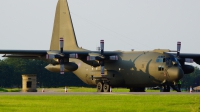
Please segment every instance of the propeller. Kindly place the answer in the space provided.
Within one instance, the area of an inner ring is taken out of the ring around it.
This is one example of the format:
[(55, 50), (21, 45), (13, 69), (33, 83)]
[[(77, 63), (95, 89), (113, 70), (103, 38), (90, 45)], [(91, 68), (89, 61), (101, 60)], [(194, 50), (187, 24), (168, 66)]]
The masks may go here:
[(194, 67), (190, 65), (185, 65), (185, 62), (189, 63), (193, 63), (195, 61), (191, 58), (181, 58), (180, 55), (181, 43), (179, 40), (177, 43), (177, 58), (179, 62), (181, 65), (182, 71), (183, 69), (184, 74), (188, 74), (193, 72), (194, 71)]
[(69, 66), (73, 63), (69, 62), (69, 58), (78, 58), (78, 54), (77, 53), (65, 54), (63, 52), (64, 43), (64, 39), (62, 37), (58, 40), (60, 40), (60, 52), (58, 53), (53, 51), (49, 51), (46, 56), (46, 59), (56, 59), (54, 58), (58, 59), (58, 61), (60, 65), (60, 74), (64, 74), (65, 67), (67, 70), (66, 66)]
[(63, 38), (60, 38), (60, 56), (59, 60), (60, 64), (60, 74), (64, 74), (64, 56), (63, 52), (64, 40)]
[(64, 40), (61, 36), (60, 41), (60, 53), (56, 54), (58, 53), (48, 52), (47, 56), (46, 54), (46, 59), (54, 59), (54, 58), (58, 59), (59, 63), (60, 63), (60, 74), (64, 74), (64, 58), (67, 58), (68, 60), (69, 56), (65, 56), (63, 53)]
[(181, 42), (179, 40), (177, 43), (177, 57), (179, 58), (181, 46)]
[[(101, 56), (104, 56), (104, 40), (100, 40), (100, 44), (101, 52)], [(104, 59), (100, 60), (101, 71), (101, 75), (104, 76), (104, 60), (102, 60)]]
[(104, 51), (104, 40), (100, 40), (100, 53), (89, 53), (89, 56), (87, 56), (87, 61), (91, 61), (98, 60), (99, 62), (100, 67), (101, 65), (101, 76), (102, 76), (106, 75), (104, 73), (104, 68), (105, 70), (104, 64), (105, 62), (103, 61), (108, 60), (118, 60), (118, 56), (117, 55), (105, 56)]
[(64, 60), (62, 58), (60, 61), (60, 74), (64, 74)]

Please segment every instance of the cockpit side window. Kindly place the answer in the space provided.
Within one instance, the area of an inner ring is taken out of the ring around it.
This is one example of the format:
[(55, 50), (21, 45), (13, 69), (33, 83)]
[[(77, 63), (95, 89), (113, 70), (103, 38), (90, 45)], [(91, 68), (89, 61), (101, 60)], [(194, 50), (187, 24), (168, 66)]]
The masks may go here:
[(166, 62), (166, 60), (165, 56), (158, 56), (158, 58), (156, 60), (157, 63), (161, 63)]

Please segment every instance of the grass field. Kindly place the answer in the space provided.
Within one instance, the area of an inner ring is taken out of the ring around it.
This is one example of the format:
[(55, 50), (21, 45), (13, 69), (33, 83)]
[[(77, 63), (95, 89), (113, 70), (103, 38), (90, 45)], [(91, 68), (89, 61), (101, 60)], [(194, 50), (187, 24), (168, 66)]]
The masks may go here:
[[(96, 88), (80, 87), (67, 87), (68, 92), (95, 92), (97, 91)], [(65, 88), (63, 87), (59, 87), (61, 88), (45, 88), (43, 89), (47, 92), (64, 92), (65, 90)], [(0, 92), (20, 92), (21, 90), (21, 88), (0, 88)], [(113, 87), (112, 92), (129, 92), (129, 89), (125, 88), (114, 88)], [(146, 92), (159, 92), (159, 90), (146, 90)], [(43, 88), (37, 88), (37, 91), (40, 92), (41, 92)], [(176, 91), (172, 91), (170, 92), (174, 92)]]
[(3, 88), (0, 88), (0, 92), (18, 92), (22, 90), (18, 88), (7, 89)]
[[(155, 94), (145, 94), (141, 95), (137, 94), (131, 94), (127, 95), (123, 94), (119, 95), (113, 94), (91, 95), (73, 95), (59, 94), (55, 95), (51, 94), (37, 94), (31, 95), (27, 94), (21, 95), (8, 95), (0, 93), (0, 112), (27, 112), (25, 111), (33, 112), (37, 111), (42, 112), (53, 112), (80, 111), (78, 112), (86, 111), (95, 112), (93, 111), (104, 112), (108, 111), (139, 112), (195, 112), (200, 112), (200, 94), (187, 94), (189, 95), (183, 94)], [(96, 92), (96, 88), (74, 87), (68, 87), (68, 92)], [(64, 88), (45, 88), (45, 92), (64, 92)], [(14, 92), (21, 91), (21, 89), (13, 88), (15, 89), (4, 89), (0, 88), (0, 92)], [(114, 88), (112, 92), (128, 92), (128, 89), (118, 88)], [(158, 92), (158, 90), (147, 90), (147, 92)], [(42, 88), (37, 88), (38, 92), (41, 92)]]
[[(95, 88), (81, 87), (67, 87), (67, 91), (70, 92), (95, 92), (98, 90)], [(64, 86), (63, 88), (44, 88), (44, 90), (48, 92), (48, 91), (53, 92), (64, 92), (65, 90)], [(123, 88), (113, 88), (112, 91), (115, 92), (129, 92), (129, 89)], [(42, 88), (39, 88), (36, 90), (41, 91), (42, 91)]]
[(96, 111), (100, 112), (104, 111), (115, 111), (132, 112), (136, 111), (137, 112), (188, 112), (199, 112), (200, 110), (200, 95), (116, 95), (111, 94), (107, 95), (0, 95), (0, 111), (3, 112), (11, 112), (9, 111), (17, 112), (37, 112), (35, 111), (44, 112), (55, 112), (78, 111), (80, 112), (85, 111), (89, 111), (93, 112)]

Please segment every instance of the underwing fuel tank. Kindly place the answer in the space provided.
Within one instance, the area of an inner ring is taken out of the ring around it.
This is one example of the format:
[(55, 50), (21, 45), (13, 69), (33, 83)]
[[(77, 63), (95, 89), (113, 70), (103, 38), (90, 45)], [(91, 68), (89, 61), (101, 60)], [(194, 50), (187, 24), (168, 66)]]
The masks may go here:
[[(78, 69), (78, 65), (75, 63), (70, 62), (65, 64), (64, 65), (64, 69), (65, 67), (64, 72), (70, 72), (74, 71)], [(45, 67), (48, 71), (55, 72), (60, 72), (60, 65), (54, 65), (50, 64)]]

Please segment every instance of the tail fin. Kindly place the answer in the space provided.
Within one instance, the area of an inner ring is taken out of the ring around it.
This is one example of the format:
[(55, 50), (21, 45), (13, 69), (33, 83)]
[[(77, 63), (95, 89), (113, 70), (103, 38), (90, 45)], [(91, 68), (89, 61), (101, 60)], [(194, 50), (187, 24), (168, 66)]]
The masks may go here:
[(67, 0), (58, 0), (55, 16), (54, 23), (54, 25), (52, 37), (50, 48), (50, 50), (59, 50), (59, 39), (60, 37), (64, 38), (64, 50), (82, 50), (78, 47), (73, 26), (70, 13), (69, 10)]

